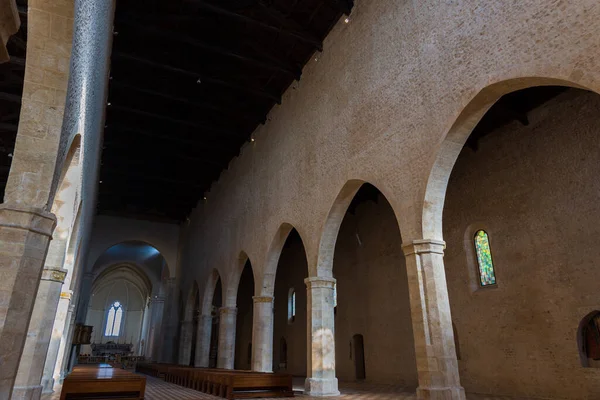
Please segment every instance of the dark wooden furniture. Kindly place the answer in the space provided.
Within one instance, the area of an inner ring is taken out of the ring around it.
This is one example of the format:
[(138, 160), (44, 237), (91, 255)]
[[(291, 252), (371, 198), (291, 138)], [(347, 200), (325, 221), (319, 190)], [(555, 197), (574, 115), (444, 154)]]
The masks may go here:
[(251, 398), (293, 397), (292, 376), (287, 374), (262, 373), (258, 372), (186, 367), (177, 365), (138, 363), (136, 371), (157, 377), (161, 377), (168, 382), (232, 400), (234, 399)]
[(86, 366), (76, 366), (70, 374), (65, 379), (63, 383), (60, 400), (85, 400), (89, 399), (100, 400), (108, 400), (112, 399), (127, 400), (143, 400), (145, 395), (146, 377), (134, 373), (104, 365)]

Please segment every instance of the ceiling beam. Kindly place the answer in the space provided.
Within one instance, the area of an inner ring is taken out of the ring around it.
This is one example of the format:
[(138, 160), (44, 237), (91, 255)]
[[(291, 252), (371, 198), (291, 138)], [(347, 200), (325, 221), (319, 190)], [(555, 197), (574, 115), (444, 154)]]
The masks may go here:
[(203, 76), (196, 72), (162, 63), (156, 62), (135, 56), (119, 52), (113, 52), (113, 57), (115, 57), (132, 61), (152, 67), (192, 77), (200, 83), (206, 83), (226, 87), (237, 90), (273, 101), (281, 105), (281, 96), (270, 93), (260, 89), (250, 88), (241, 84)]
[(241, 118), (247, 121), (264, 124), (267, 118), (258, 118), (250, 113), (234, 109), (229, 113), (224, 109), (207, 102), (195, 102), (188, 99), (189, 98), (174, 96), (169, 94), (135, 86), (130, 84), (126, 84), (112, 79), (110, 85), (111, 88), (116, 87), (140, 93), (163, 98), (169, 100), (189, 105), (193, 107), (215, 111), (231, 118), (233, 113), (235, 118)]
[(11, 94), (7, 93), (0, 92), (0, 100), (2, 100), (15, 103), (21, 103), (22, 99), (22, 96), (18, 95)]
[(166, 30), (162, 30), (156, 29), (147, 24), (140, 24), (124, 19), (119, 19), (116, 24), (128, 25), (137, 30), (175, 42), (184, 43), (184, 44), (227, 57), (232, 58), (259, 68), (265, 69), (270, 71), (284, 73), (299, 81), (302, 71), (300, 67), (296, 66), (282, 66), (281, 62), (276, 65), (266, 60), (261, 60), (246, 54), (242, 54), (226, 47), (206, 43), (181, 33), (176, 34), (170, 33)]
[[(110, 110), (114, 110), (130, 114), (135, 114), (143, 117), (156, 119), (183, 126), (185, 126), (201, 130), (205, 132), (210, 132), (216, 135), (241, 139), (241, 135), (234, 132), (219, 129), (200, 123), (191, 122), (145, 111), (122, 106), (111, 105), (108, 109)], [(250, 134), (249, 132), (246, 136)]]
[[(219, 160), (212, 157), (208, 157), (199, 155), (192, 156), (190, 155), (186, 155), (168, 150), (163, 147), (161, 148), (157, 148), (154, 150), (162, 152), (158, 156), (152, 153), (148, 153), (148, 161), (152, 161), (158, 158), (174, 158), (178, 161), (186, 161), (198, 164), (206, 164), (215, 166), (221, 168), (228, 163), (231, 158), (223, 157), (223, 159)], [(121, 141), (110, 141), (104, 143), (105, 152), (109, 149), (117, 149), (128, 150), (127, 155), (140, 154), (138, 151), (131, 151), (133, 144), (129, 143), (124, 143)], [(147, 152), (147, 148), (143, 148), (137, 145), (146, 152)], [(127, 161), (132, 161), (129, 157)]]
[(323, 51), (323, 43), (316, 36), (304, 30), (305, 29), (291, 28), (290, 24), (284, 27), (278, 27), (250, 17), (230, 11), (224, 8), (214, 5), (208, 3), (203, 0), (193, 0), (194, 4), (205, 10), (250, 24), (266, 30), (272, 31), (285, 36), (292, 37), (313, 46), (318, 51)]
[[(197, 146), (213, 150), (230, 151), (231, 149), (220, 146), (213, 143), (208, 143), (204, 141), (200, 141), (197, 139), (187, 139), (179, 137), (174, 134), (166, 135), (159, 134), (151, 131), (133, 128), (126, 126), (121, 126), (117, 124), (106, 125), (105, 131), (114, 131), (124, 133), (130, 133), (137, 135), (148, 137), (164, 141)], [(112, 134), (108, 135), (105, 132), (105, 141), (107, 136), (112, 136)], [(121, 137), (117, 138), (121, 140)]]
[(184, 185), (188, 187), (202, 190), (203, 186), (193, 183), (189, 181), (184, 181), (163, 177), (144, 174), (135, 173), (128, 169), (119, 169), (102, 166), (101, 168), (101, 176), (103, 176), (102, 174), (109, 174), (129, 177), (138, 179), (142, 180), (153, 181), (159, 181), (167, 184), (180, 185)]

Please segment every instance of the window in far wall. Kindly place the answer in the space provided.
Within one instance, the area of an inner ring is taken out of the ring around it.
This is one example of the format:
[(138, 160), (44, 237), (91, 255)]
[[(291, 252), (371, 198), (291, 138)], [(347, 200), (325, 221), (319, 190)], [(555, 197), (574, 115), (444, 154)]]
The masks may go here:
[(296, 311), (296, 295), (295, 290), (294, 288), (290, 288), (288, 298), (288, 323), (291, 323), (290, 324), (295, 321)]
[(119, 337), (121, 325), (123, 317), (123, 308), (120, 302), (116, 300), (111, 306), (107, 314), (107, 318), (104, 336)]
[(474, 240), (480, 281), (480, 285), (484, 287), (497, 284), (492, 257), (490, 243), (488, 233), (484, 230), (480, 230), (475, 233)]

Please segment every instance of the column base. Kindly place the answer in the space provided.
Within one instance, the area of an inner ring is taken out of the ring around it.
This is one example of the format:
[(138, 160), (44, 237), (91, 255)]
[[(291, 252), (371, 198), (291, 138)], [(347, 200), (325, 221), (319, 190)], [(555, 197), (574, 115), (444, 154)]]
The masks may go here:
[(338, 382), (337, 378), (330, 379), (310, 378), (305, 379), (305, 390), (304, 394), (310, 396), (317, 396), (321, 397), (328, 396), (335, 396), (340, 395), (338, 388)]
[(24, 387), (16, 386), (14, 387), (11, 399), (14, 400), (38, 400), (41, 398), (42, 388), (41, 384), (40, 385), (32, 386)]
[(422, 400), (466, 400), (464, 388), (460, 387), (434, 388), (424, 388), (418, 387), (416, 391), (417, 395), (417, 399)]

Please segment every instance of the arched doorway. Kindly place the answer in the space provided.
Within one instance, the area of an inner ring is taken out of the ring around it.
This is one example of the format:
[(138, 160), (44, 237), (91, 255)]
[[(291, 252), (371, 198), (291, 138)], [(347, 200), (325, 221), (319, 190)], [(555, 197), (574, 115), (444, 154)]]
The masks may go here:
[(219, 336), (219, 325), (220, 321), (219, 316), (219, 310), (222, 305), (222, 287), (221, 280), (222, 279), (218, 278), (215, 289), (211, 305), (211, 318), (212, 316), (211, 331), (210, 345), (209, 356), (209, 368), (217, 368)]

